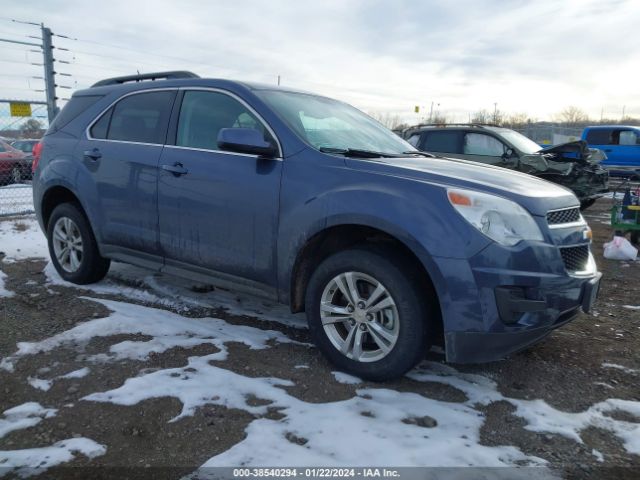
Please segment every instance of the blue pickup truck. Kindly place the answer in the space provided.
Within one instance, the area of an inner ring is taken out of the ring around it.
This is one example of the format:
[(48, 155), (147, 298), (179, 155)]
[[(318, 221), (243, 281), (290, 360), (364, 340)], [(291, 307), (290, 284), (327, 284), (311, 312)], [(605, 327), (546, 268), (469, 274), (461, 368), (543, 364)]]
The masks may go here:
[(428, 345), (444, 342), (447, 361), (478, 362), (498, 359), (530, 345), (593, 306), (601, 279), (590, 250), (591, 232), (579, 210), (580, 202), (570, 190), (533, 176), (475, 162), (441, 158), (421, 152), (354, 107), (329, 98), (274, 86), (201, 78), (189, 72), (163, 72), (102, 80), (89, 89), (76, 91), (35, 149), (33, 191), (35, 208), (42, 230), (46, 232), (52, 263), (62, 278), (79, 285), (99, 281), (106, 275), (111, 261), (125, 262), (263, 296), (288, 304), (293, 312), (306, 311), (310, 333), (321, 351), (340, 368), (370, 380), (384, 380), (400, 376), (424, 357)]
[(582, 134), (582, 139), (588, 143), (589, 147), (603, 150), (607, 154), (607, 159), (600, 164), (606, 168), (614, 175), (630, 176), (640, 178), (640, 126), (610, 125), (594, 126), (586, 127)]

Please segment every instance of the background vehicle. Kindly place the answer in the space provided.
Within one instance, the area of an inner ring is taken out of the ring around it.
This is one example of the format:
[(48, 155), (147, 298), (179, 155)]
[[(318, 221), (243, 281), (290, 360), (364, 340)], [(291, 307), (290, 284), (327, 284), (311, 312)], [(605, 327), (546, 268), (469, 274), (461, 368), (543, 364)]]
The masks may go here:
[(602, 165), (610, 171), (612, 175), (633, 176), (640, 179), (640, 127), (636, 126), (608, 125), (588, 126), (583, 130), (582, 139), (591, 147), (601, 149), (606, 153), (607, 159), (602, 162)]
[(23, 179), (30, 179), (32, 175), (33, 150), (40, 140), (32, 139), (19, 139), (11, 142), (11, 146), (23, 152), (25, 155), (23, 162), (24, 167), (22, 171)]
[(542, 149), (539, 145), (518, 132), (505, 128), (481, 125), (465, 124), (461, 125), (435, 125), (411, 127), (404, 132), (404, 138), (419, 149), (447, 157), (464, 159), (512, 169), (536, 176), (571, 189), (580, 200), (582, 208), (587, 208), (599, 197), (608, 191), (608, 172), (598, 164), (605, 158), (601, 153), (589, 150), (583, 142), (573, 142)]
[(5, 142), (0, 141), (0, 185), (4, 185), (12, 183), (20, 183), (23, 179), (26, 166), (24, 153)]
[(51, 125), (37, 149), (33, 187), (36, 215), (47, 236), (53, 264), (63, 279), (80, 284), (98, 281), (106, 275), (111, 261), (123, 261), (276, 299), (307, 315), (311, 335), (322, 352), (339, 367), (367, 379), (384, 380), (401, 375), (423, 358), (429, 344), (443, 340), (449, 362), (491, 361), (523, 348), (592, 307), (600, 280), (590, 249), (590, 233), (572, 192), (531, 176), (473, 162), (445, 161), (420, 152), (363, 113), (337, 100), (275, 87), (200, 78), (186, 71), (108, 79), (75, 94)]

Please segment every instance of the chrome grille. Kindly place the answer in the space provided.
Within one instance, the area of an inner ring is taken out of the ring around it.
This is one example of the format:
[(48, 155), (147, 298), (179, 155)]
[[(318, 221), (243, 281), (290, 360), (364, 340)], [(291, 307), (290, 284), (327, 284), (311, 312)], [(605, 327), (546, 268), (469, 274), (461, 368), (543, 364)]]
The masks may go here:
[(547, 221), (549, 225), (553, 225), (571, 223), (579, 221), (581, 217), (579, 207), (572, 208), (564, 209), (561, 210), (551, 211), (547, 213)]
[(565, 269), (570, 272), (576, 272), (585, 271), (587, 268), (589, 257), (589, 245), (582, 245), (580, 246), (560, 248), (561, 255), (565, 266)]

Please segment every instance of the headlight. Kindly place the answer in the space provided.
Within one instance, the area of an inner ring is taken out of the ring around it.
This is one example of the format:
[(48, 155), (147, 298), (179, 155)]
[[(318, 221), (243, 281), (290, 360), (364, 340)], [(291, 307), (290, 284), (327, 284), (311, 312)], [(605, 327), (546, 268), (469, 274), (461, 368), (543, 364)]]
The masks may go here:
[(512, 246), (523, 240), (543, 240), (542, 234), (536, 223), (529, 213), (517, 203), (498, 196), (469, 190), (455, 189), (447, 189), (448, 198), (453, 207), (471, 224), (486, 236), (499, 243), (506, 246)]

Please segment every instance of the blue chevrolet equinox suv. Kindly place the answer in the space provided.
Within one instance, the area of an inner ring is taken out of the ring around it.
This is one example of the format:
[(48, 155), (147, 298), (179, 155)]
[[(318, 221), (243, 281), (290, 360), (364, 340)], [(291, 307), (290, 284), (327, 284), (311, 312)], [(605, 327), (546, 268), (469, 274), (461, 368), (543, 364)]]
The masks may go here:
[(306, 311), (310, 333), (318, 347), (337, 367), (364, 378), (379, 381), (400, 376), (423, 358), (429, 346), (443, 341), (448, 362), (485, 362), (501, 358), (537, 341), (591, 307), (597, 295), (600, 277), (590, 250), (591, 232), (580, 213), (578, 200), (569, 190), (535, 177), (491, 166), (423, 154), (360, 111), (334, 99), (278, 87), (196, 77), (190, 72), (165, 72), (102, 80), (89, 89), (76, 92), (51, 125), (36, 151), (33, 195), (37, 217), (47, 237), (52, 262), (62, 278), (79, 285), (99, 281), (106, 275), (111, 261), (124, 262), (270, 298), (289, 305), (293, 312)]

